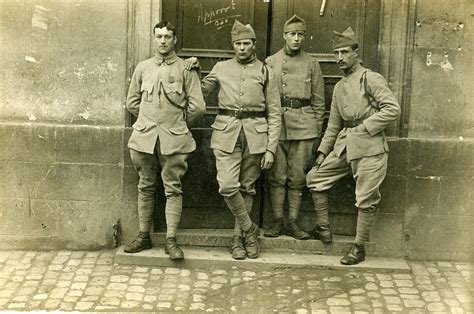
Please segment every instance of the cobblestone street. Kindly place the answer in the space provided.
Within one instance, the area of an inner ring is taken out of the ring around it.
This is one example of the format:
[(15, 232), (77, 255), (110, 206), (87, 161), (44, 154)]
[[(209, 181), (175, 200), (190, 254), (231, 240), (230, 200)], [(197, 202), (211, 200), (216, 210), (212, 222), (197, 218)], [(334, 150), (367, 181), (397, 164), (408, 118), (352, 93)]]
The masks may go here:
[(474, 287), (472, 280), (473, 265), (468, 263), (440, 262), (410, 262), (412, 274), (313, 269), (273, 269), (247, 270), (239, 268), (229, 269), (206, 269), (196, 270), (131, 266), (112, 264), (114, 250), (93, 252), (62, 251), (56, 252), (6, 251), (0, 252), (0, 310), (28, 311), (32, 310), (91, 311), (161, 311), (165, 312), (180, 311), (187, 312), (192, 311), (254, 313), (286, 312), (297, 313), (341, 313), (345, 312), (370, 313), (402, 312), (407, 313), (438, 312), (447, 313), (473, 313), (472, 303)]

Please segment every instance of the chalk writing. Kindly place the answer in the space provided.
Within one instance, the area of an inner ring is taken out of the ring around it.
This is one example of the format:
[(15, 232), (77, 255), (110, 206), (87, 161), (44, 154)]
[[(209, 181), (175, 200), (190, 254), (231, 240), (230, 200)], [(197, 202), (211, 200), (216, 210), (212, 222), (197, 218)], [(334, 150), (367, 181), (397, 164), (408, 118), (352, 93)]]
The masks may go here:
[(197, 17), (197, 23), (205, 26), (208, 25), (214, 25), (218, 30), (226, 26), (231, 25), (234, 19), (241, 16), (240, 14), (234, 14), (236, 9), (236, 5), (235, 0), (230, 0), (230, 4), (228, 6), (215, 9), (209, 8), (203, 9), (201, 3), (199, 9), (199, 14)]

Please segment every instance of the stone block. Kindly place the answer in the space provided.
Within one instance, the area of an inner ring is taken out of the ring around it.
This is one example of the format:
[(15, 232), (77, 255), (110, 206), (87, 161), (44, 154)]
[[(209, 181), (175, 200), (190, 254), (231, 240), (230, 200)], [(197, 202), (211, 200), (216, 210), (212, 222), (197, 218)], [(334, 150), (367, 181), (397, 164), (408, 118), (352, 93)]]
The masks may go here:
[(63, 162), (97, 163), (102, 164), (118, 164), (123, 162), (122, 140), (123, 134), (123, 128), (119, 127), (103, 127), (81, 126), (56, 126), (56, 151), (57, 149), (56, 161)]
[(102, 202), (120, 202), (122, 198), (123, 192), (123, 184), (122, 180), (123, 176), (123, 167), (116, 165), (100, 165), (99, 190), (99, 200)]
[(406, 177), (402, 176), (397, 176), (387, 175), (384, 181), (381, 186), (380, 190), (382, 197), (378, 206), (380, 213), (403, 213), (404, 211), (405, 200), (406, 186)]
[(389, 148), (389, 152), (387, 173), (388, 175), (397, 176), (405, 176), (407, 173), (407, 168), (409, 163), (408, 160), (410, 148), (410, 144), (409, 140), (398, 138), (388, 138)]
[(36, 162), (49, 163), (55, 161), (55, 131), (54, 126), (48, 125), (24, 124), (15, 124), (11, 123), (5, 124), (1, 123), (0, 126), (0, 147), (3, 147), (0, 151), (0, 161), (31, 162)]
[(407, 177), (406, 201), (405, 199), (406, 206), (405, 211), (409, 221), (413, 215), (426, 214), (436, 215), (439, 211), (439, 203), (438, 199), (440, 192), (440, 179), (427, 177)]
[(124, 165), (133, 165), (130, 156), (130, 150), (128, 147), (128, 142), (131, 135), (133, 129), (130, 127), (128, 127), (124, 129), (123, 134), (123, 140), (122, 144), (123, 150), (123, 161)]
[(472, 226), (474, 222), (473, 216), (423, 215), (415, 215), (409, 222), (405, 220), (404, 240), (406, 254), (409, 258), (418, 259), (422, 259), (469, 260), (474, 254), (473, 250), (474, 236), (472, 232)]
[(0, 164), (0, 173), (2, 174), (0, 177), (0, 197), (9, 198), (27, 198), (36, 196), (41, 187), (54, 170), (54, 168), (51, 164), (45, 163), (16, 162), (10, 161), (2, 161)]
[(471, 178), (458, 178), (449, 177), (441, 179), (439, 199), (439, 213), (443, 215), (465, 215), (470, 216), (474, 215), (474, 180)]
[(38, 198), (61, 200), (90, 201), (99, 201), (99, 186), (101, 169), (101, 165), (79, 164), (54, 164), (40, 183), (34, 196)]
[(123, 187), (122, 202), (129, 204), (135, 204), (136, 206), (138, 196), (138, 192), (137, 188), (139, 177), (137, 172), (133, 166), (124, 166), (123, 171)]
[(375, 255), (380, 256), (384, 256), (399, 257), (403, 255), (402, 239), (403, 235), (403, 215), (397, 214), (378, 213), (370, 235), (370, 241), (376, 243), (375, 251)]
[(422, 139), (418, 140), (410, 139), (410, 151), (408, 172), (411, 175), (426, 177), (452, 176), (457, 177), (471, 177), (474, 172), (474, 159), (471, 157), (474, 156), (474, 141), (444, 140), (432, 140)]

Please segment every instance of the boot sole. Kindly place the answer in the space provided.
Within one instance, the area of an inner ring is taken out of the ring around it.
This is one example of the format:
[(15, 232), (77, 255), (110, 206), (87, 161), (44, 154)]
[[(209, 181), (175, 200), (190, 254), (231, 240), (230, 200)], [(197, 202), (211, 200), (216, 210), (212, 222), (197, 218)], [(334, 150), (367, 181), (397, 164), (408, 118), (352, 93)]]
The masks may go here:
[(148, 250), (152, 248), (152, 246), (149, 246), (145, 247), (139, 250), (128, 250), (124, 249), (124, 252), (129, 253), (138, 253), (144, 250)]
[(265, 237), (272, 238), (276, 238), (280, 236), (280, 233), (279, 235), (271, 234), (264, 233), (263, 236)]

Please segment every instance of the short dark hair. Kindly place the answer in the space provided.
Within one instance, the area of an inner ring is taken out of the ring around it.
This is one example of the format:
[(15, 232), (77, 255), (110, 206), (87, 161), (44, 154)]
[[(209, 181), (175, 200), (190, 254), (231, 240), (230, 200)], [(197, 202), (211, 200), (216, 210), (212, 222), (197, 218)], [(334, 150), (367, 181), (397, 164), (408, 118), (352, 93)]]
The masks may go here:
[(175, 26), (168, 21), (162, 20), (164, 21), (161, 21), (156, 24), (155, 25), (153, 29), (153, 34), (155, 34), (156, 27), (157, 28), (165, 28), (165, 27), (170, 31), (172, 31), (174, 37), (175, 35), (176, 37), (176, 31)]

